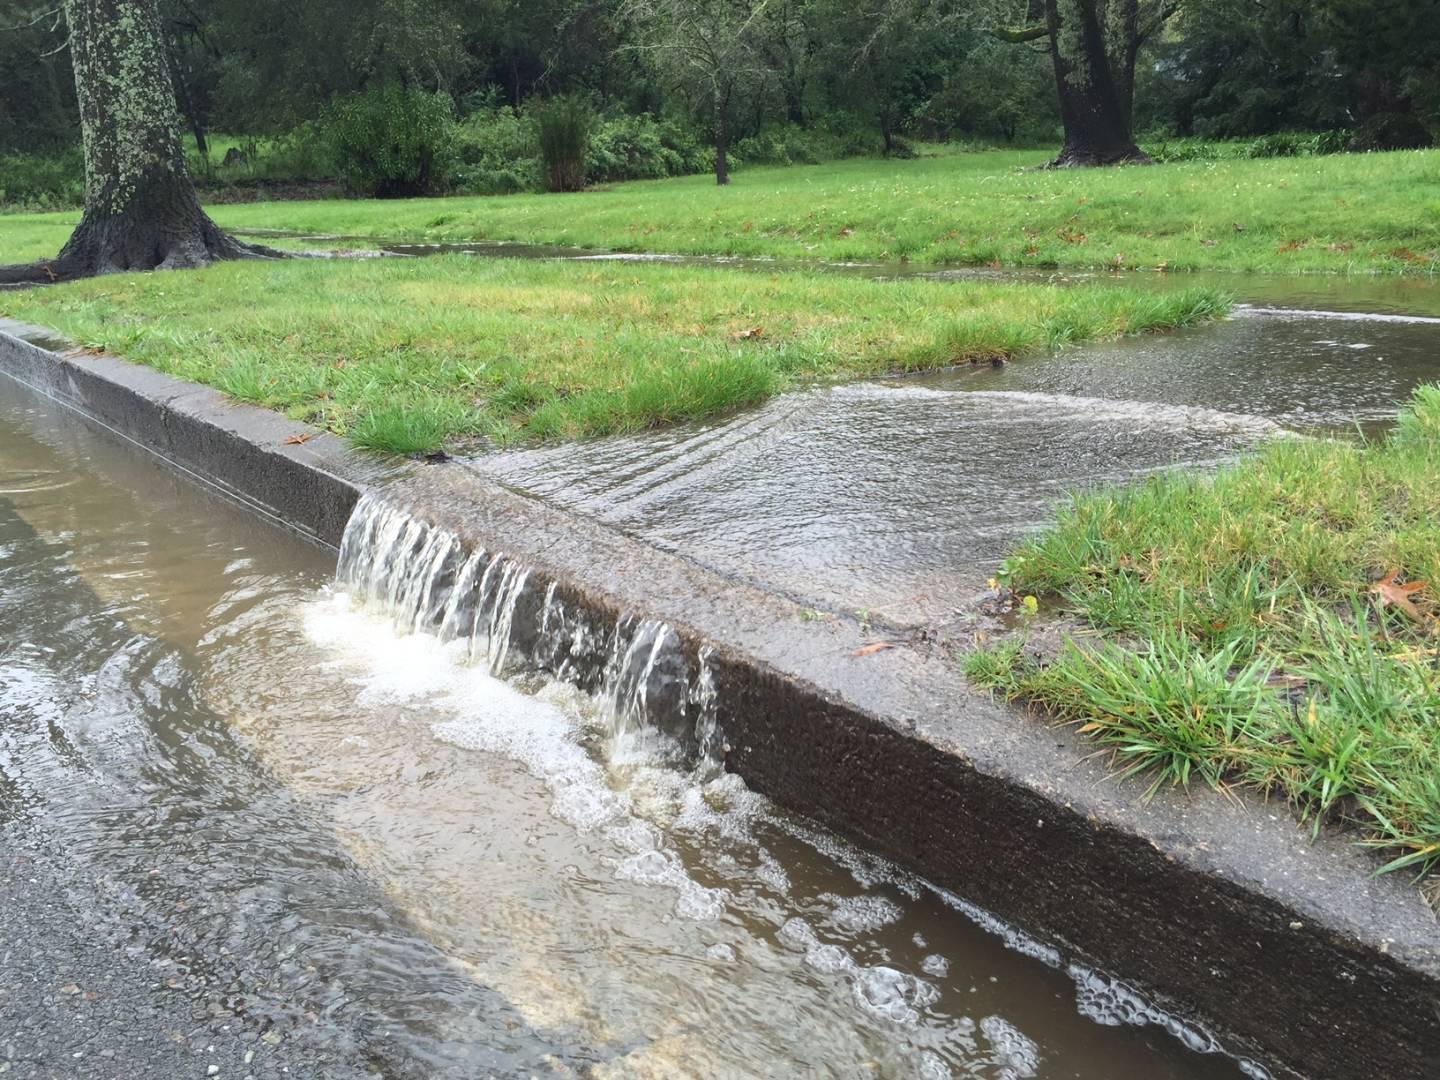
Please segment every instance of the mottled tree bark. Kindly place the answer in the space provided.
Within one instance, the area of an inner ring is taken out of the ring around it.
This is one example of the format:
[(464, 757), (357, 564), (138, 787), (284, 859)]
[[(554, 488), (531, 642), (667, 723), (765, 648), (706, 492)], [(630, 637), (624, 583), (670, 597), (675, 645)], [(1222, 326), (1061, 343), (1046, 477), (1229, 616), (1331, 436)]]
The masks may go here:
[(81, 119), (86, 178), (86, 197), (82, 220), (56, 259), (26, 266), (0, 267), (0, 284), (51, 282), (114, 272), (200, 267), (221, 259), (273, 256), (279, 253), (242, 244), (221, 231), (202, 210), (187, 170), (176, 99), (156, 0), (64, 0)]
[(1140, 41), (1137, 26), (1138, 5), (1136, 0), (1045, 0), (1045, 13), (1059, 95), (1066, 144), (1052, 164), (1057, 167), (1101, 165), (1151, 160), (1134, 143), (1131, 127), (1134, 69)]

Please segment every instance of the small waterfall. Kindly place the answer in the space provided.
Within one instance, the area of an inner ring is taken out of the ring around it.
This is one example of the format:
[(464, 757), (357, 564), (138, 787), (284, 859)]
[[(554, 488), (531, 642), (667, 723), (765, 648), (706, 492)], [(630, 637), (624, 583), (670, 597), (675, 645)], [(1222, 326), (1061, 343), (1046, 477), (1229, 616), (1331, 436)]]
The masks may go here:
[(718, 735), (713, 647), (689, 650), (669, 623), (626, 615), (608, 621), (563, 599), (558, 581), (542, 581), (528, 566), (500, 552), (466, 549), (457, 536), (423, 521), (369, 493), (359, 501), (342, 539), (336, 582), (364, 602), (383, 608), (402, 632), (432, 632), (445, 641), (464, 641), (471, 663), (482, 663), (497, 677), (534, 669), (595, 694), (610, 718), (613, 754), (624, 759), (639, 753), (652, 757), (664, 741), (713, 768), (718, 764), (721, 741)]

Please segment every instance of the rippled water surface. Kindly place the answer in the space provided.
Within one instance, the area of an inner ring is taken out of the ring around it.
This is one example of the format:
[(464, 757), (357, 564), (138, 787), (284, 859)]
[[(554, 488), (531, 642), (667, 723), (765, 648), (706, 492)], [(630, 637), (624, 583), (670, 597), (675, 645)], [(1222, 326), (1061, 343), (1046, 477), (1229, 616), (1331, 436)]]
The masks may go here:
[[(813, 604), (910, 624), (943, 619), (974, 601), (1004, 551), (1026, 531), (1047, 521), (1069, 492), (1178, 465), (1212, 466), (1278, 433), (1381, 435), (1417, 385), (1440, 378), (1439, 289), (1430, 283), (1398, 281), (1344, 282), (1267, 282), (1260, 280), (1232, 320), (1192, 330), (1069, 349), (1008, 364), (791, 394), (740, 416), (661, 432), (479, 457), (470, 464), (510, 484), (700, 562)], [(1149, 284), (1159, 289), (1193, 280), (1150, 275)], [(1354, 313), (1340, 302), (1348, 295), (1350, 307), (1371, 304), (1377, 313)]]
[[(335, 556), (271, 527), (0, 379), (0, 827), (21, 817), (121, 887), (139, 936), (190, 965), (221, 963), (235, 973), (230, 1005), (260, 1009), (260, 983), (294, 1001), (283, 1021), (332, 1026), (383, 1076), (432, 1078), (486, 1075), (705, 1076), (1223, 1077), (1239, 1074), (1234, 1061), (1190, 1052), (1160, 1027), (1121, 1023), (1147, 1019), (1143, 1008), (963, 905), (773, 808), (731, 778), (670, 763), (644, 739), (616, 749), (605, 709), (572, 690), (521, 675), (498, 680), (459, 643), (397, 631), (390, 613), (330, 586)], [(1037, 452), (1047, 446), (1044, 410), (1018, 397), (1016, 429)], [(1206, 417), (1202, 431), (1217, 452), (1230, 444), (1223, 422)], [(944, 394), (907, 388), (924, 409)]]

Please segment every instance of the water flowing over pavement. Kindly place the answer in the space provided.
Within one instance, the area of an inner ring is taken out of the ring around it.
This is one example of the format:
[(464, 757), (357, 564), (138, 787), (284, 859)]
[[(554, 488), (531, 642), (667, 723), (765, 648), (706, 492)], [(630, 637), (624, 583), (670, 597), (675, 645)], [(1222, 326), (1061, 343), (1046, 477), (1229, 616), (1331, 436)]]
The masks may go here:
[[(243, 1076), (728, 1075), (1034, 1076), (1196, 1078), (1239, 1074), (1199, 1031), (1190, 1030), (966, 905), (778, 810), (704, 762), (705, 679), (673, 689), (689, 710), (683, 730), (662, 732), (646, 722), (664, 689), (665, 627), (629, 623), (591, 695), (509, 668), (506, 627), (525, 569), (479, 552), (462, 558), (449, 539), (367, 499), (348, 533), (338, 584), (330, 584), (334, 558), (251, 516), (45, 403), (0, 382), (0, 889), (9, 901), (0, 920), (0, 1069), (15, 1077)], [(408, 632), (436, 618), (445, 634)]]
[[(1382, 432), (1417, 385), (1440, 378), (1440, 318), (1388, 310), (1373, 314), (1275, 307), (1337, 299), (1333, 283), (1262, 287), (1268, 305), (1241, 308), (1234, 318), (1214, 326), (1071, 349), (1006, 365), (819, 389), (780, 398), (757, 411), (673, 430), (478, 457), (467, 463), (499, 480), (710, 567), (814, 606), (907, 626), (943, 621), (976, 601), (1002, 553), (1020, 534), (1045, 522), (1069, 491), (1178, 465), (1212, 466), (1280, 432), (1345, 435)], [(1423, 312), (1440, 309), (1440, 290), (1431, 284), (1369, 283), (1374, 304)]]

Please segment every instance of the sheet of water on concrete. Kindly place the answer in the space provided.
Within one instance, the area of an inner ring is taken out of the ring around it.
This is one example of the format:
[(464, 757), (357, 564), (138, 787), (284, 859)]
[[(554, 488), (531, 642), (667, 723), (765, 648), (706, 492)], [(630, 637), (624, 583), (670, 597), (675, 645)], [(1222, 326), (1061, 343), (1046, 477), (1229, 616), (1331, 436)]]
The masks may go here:
[(796, 393), (727, 420), (655, 433), (477, 458), (470, 464), (504, 481), (706, 565), (822, 607), (863, 612), (904, 624), (943, 619), (973, 599), (1007, 547), (1027, 530), (1045, 522), (1069, 492), (1177, 465), (1211, 466), (1281, 431), (1373, 431), (1387, 423), (1417, 384), (1440, 377), (1440, 324), (1433, 320), (1345, 318), (1289, 312), (1245, 313), (1214, 327), (1062, 351), (1008, 365)]

